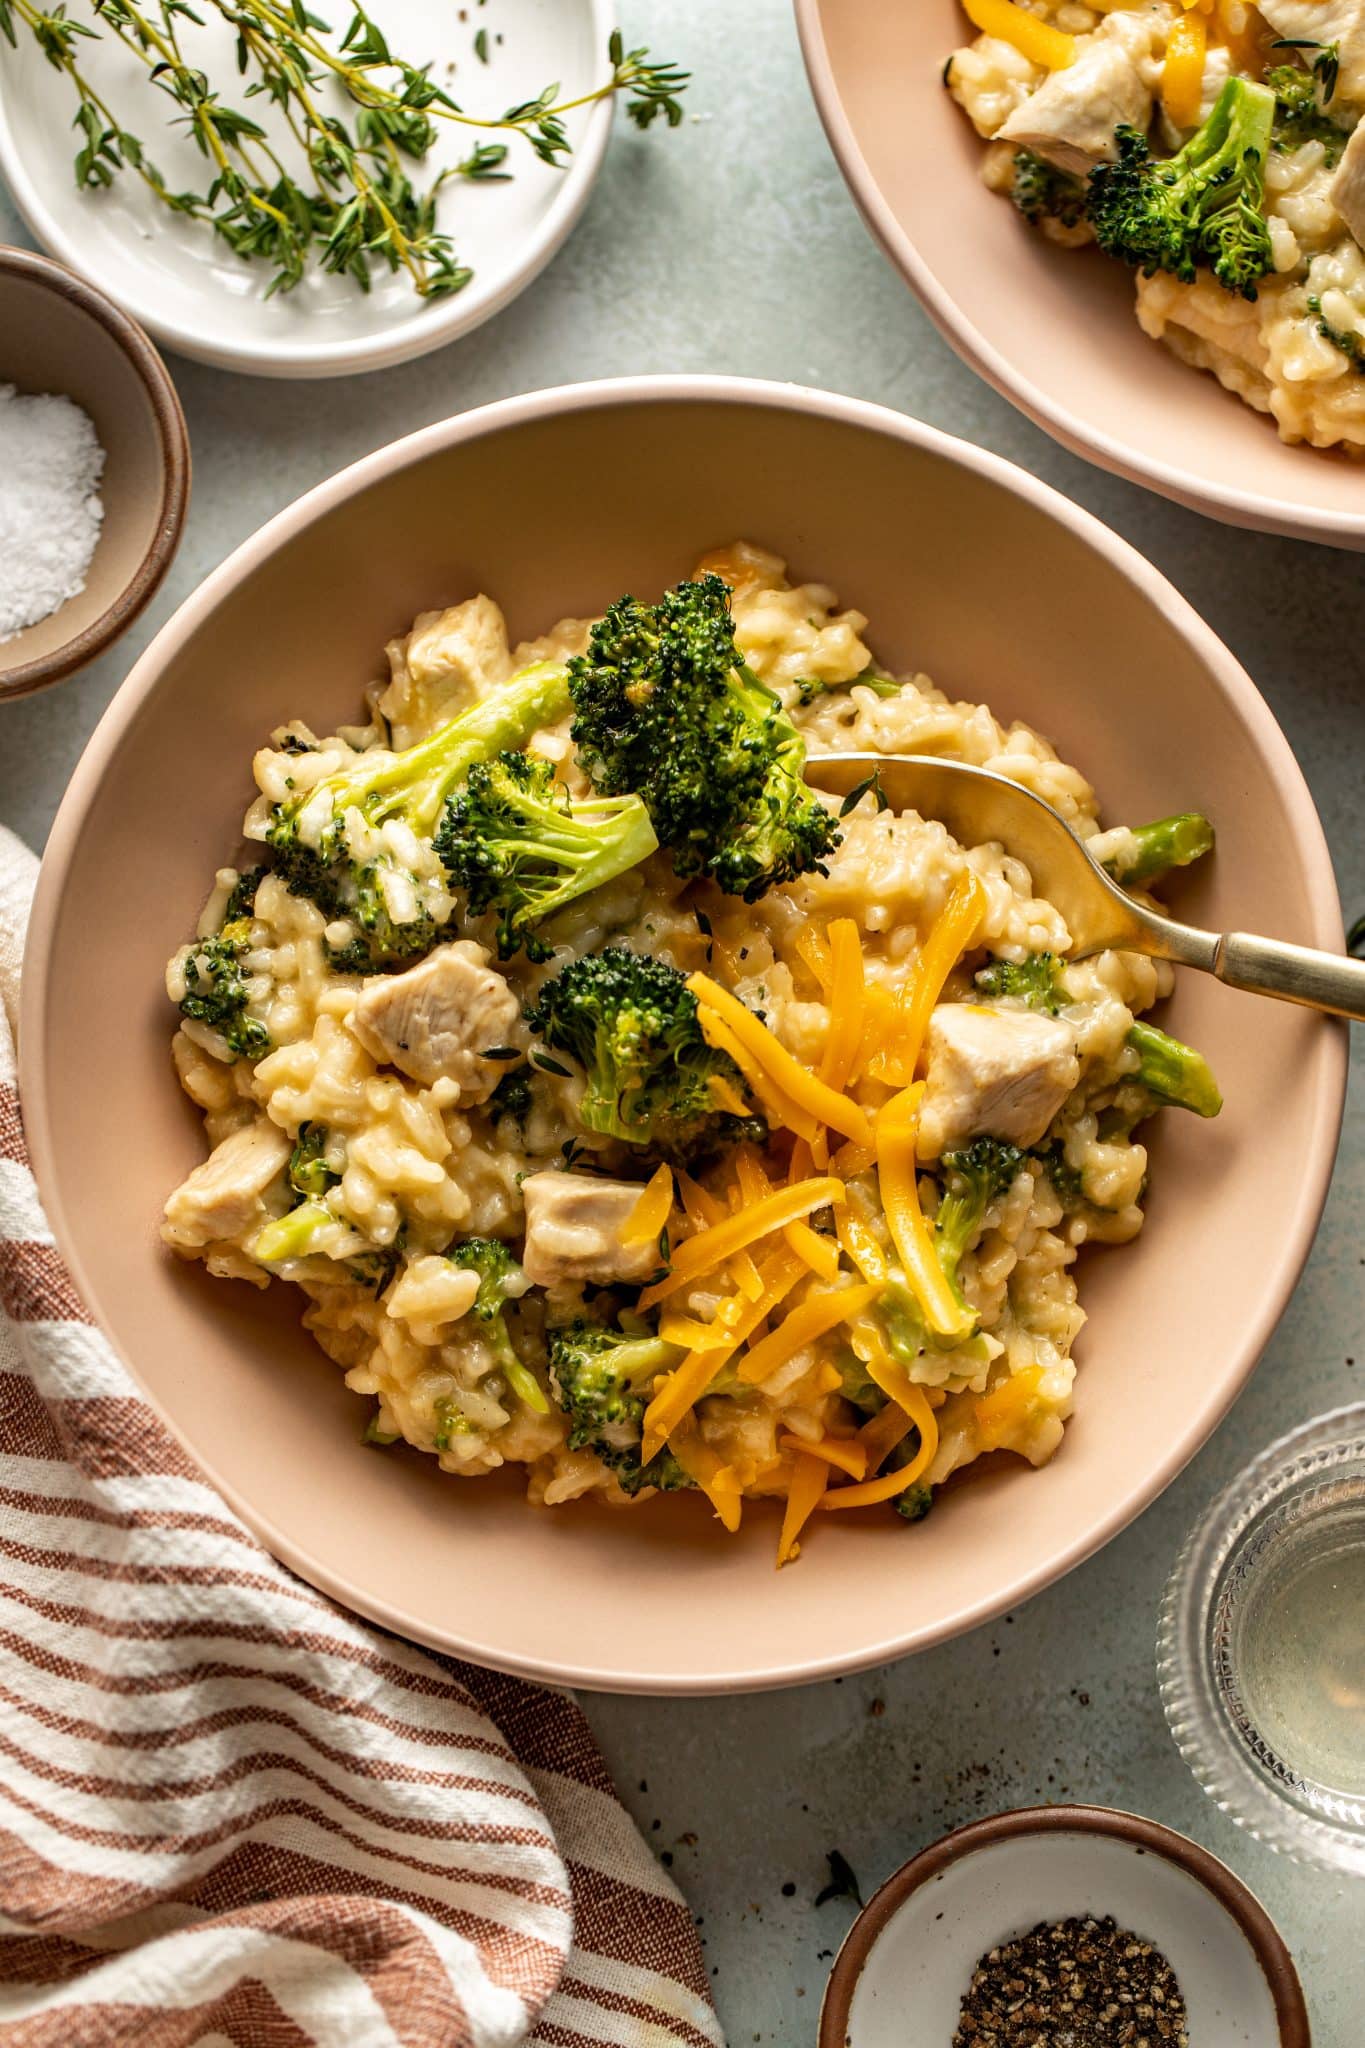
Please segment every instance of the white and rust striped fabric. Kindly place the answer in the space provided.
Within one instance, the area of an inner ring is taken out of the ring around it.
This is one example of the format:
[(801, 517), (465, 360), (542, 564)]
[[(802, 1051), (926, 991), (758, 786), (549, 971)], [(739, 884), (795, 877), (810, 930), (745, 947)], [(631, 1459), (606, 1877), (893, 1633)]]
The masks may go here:
[(411, 2045), (415, 2048), (675, 2048), (720, 2048), (692, 1918), (617, 1801), (587, 1725), (569, 1697), (436, 1657), (366, 1626), (295, 1578), (264, 1551), (203, 1480), (142, 1401), (78, 1300), (44, 1223), (26, 1156), (13, 1070), (12, 1025), (33, 859), (0, 832), (0, 1774), (0, 2038), (11, 2048), (200, 2048)]

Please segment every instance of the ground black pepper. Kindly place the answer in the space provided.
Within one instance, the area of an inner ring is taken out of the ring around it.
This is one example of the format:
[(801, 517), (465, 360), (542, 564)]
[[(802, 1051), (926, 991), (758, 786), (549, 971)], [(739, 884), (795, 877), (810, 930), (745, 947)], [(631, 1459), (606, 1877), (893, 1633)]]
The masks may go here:
[(1039, 1925), (1027, 1934), (984, 1954), (977, 1964), (962, 2003), (952, 2048), (1189, 2048), (1186, 2008), (1173, 1969), (1155, 1945), (1117, 1926), (1115, 1920), (1086, 1917)]

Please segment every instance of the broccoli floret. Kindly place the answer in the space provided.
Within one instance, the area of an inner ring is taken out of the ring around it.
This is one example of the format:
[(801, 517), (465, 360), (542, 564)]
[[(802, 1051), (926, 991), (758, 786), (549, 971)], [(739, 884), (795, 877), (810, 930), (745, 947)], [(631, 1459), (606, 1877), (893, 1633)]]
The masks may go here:
[(449, 897), (404, 857), (404, 833), (429, 844), (435, 835), (449, 794), (475, 764), (523, 744), (535, 730), (560, 718), (569, 705), (567, 672), (555, 663), (536, 663), (416, 745), (399, 752), (377, 748), (361, 754), (356, 763), (271, 809), (264, 836), (290, 890), (313, 901), (329, 920), (346, 920), (354, 934), (348, 942), (328, 949), (332, 964), (343, 971), (367, 972), (397, 969), (426, 954), (438, 941), (449, 913)]
[(1199, 813), (1183, 813), (1131, 829), (1128, 846), (1122, 856), (1115, 855), (1104, 863), (1107, 872), (1122, 885), (1143, 883), (1171, 869), (1189, 865), (1211, 851), (1215, 842), (1214, 830), (1208, 819)]
[(1014, 155), (1011, 197), (1020, 214), (1034, 226), (1049, 217), (1068, 228), (1075, 227), (1085, 217), (1086, 191), (1081, 182), (1030, 151), (1020, 150)]
[(1322, 145), (1328, 168), (1338, 164), (1349, 138), (1349, 131), (1338, 125), (1325, 110), (1336, 83), (1336, 62), (1334, 46), (1327, 46), (1310, 69), (1294, 64), (1279, 65), (1267, 71), (1264, 84), (1276, 95), (1273, 146), (1278, 152), (1290, 151), (1314, 140)]
[(226, 902), (222, 920), (224, 924), (231, 924), (243, 919), (249, 919), (254, 912), (256, 898), (260, 883), (269, 871), (265, 866), (256, 866), (239, 873)]
[(233, 1057), (260, 1058), (271, 1046), (267, 1025), (249, 1014), (247, 980), (241, 965), (251, 945), (251, 920), (249, 912), (226, 919), (216, 935), (197, 942), (183, 957), (184, 992), (179, 1001), (180, 1014), (217, 1032)]
[(1335, 327), (1324, 315), (1320, 294), (1309, 294), (1308, 306), (1315, 319), (1317, 332), (1334, 347), (1343, 354), (1357, 371), (1365, 372), (1365, 342), (1357, 331)]
[(1081, 1172), (1066, 1160), (1064, 1146), (1059, 1140), (1038, 1149), (1028, 1156), (1035, 1160), (1046, 1176), (1064, 1211), (1068, 1213), (1084, 1205), (1084, 1200)]
[(471, 1311), (485, 1327), (485, 1333), (502, 1372), (513, 1392), (535, 1413), (548, 1414), (551, 1407), (543, 1389), (517, 1353), (507, 1328), (505, 1312), (508, 1302), (520, 1298), (529, 1286), (521, 1267), (505, 1242), (482, 1237), (471, 1237), (450, 1248), (445, 1256), (456, 1266), (476, 1273), (480, 1284)]
[(1222, 1108), (1222, 1098), (1215, 1079), (1203, 1055), (1147, 1022), (1135, 1022), (1127, 1034), (1127, 1044), (1139, 1054), (1139, 1064), (1135, 1078), (1156, 1107), (1173, 1106), (1187, 1109), (1202, 1117), (1215, 1117)]
[(656, 1149), (663, 1157), (695, 1163), (721, 1146), (747, 1138), (760, 1142), (767, 1134), (762, 1121), (716, 1107), (711, 1084), (716, 1077), (741, 1090), (744, 1080), (729, 1056), (710, 1047), (700, 1029), (697, 1001), (677, 968), (619, 947), (572, 962), (545, 986), (526, 1020), (551, 1046), (571, 1053), (583, 1066), (588, 1081), (577, 1113), (586, 1130)]
[(464, 888), (472, 914), (496, 909), (499, 956), (509, 959), (523, 943), (531, 959), (547, 959), (550, 950), (531, 928), (576, 899), (630, 869), (656, 849), (658, 843), (646, 809), (639, 796), (601, 797), (575, 803), (550, 762), (504, 751), (491, 761), (474, 764), (463, 786), (449, 801), (435, 840), (436, 849), (453, 882)]
[(742, 661), (735, 644), (729, 588), (719, 577), (680, 583), (652, 607), (625, 595), (592, 630), (587, 654), (569, 662), (575, 716), (571, 733), (594, 786), (611, 796), (634, 791), (644, 799), (660, 842), (670, 849), (679, 876), (706, 875), (724, 891), (754, 902), (773, 886), (813, 869), (820, 871), (840, 837), (834, 819), (804, 783), (805, 745), (778, 700)]
[(977, 990), (991, 1000), (1014, 1000), (1050, 1015), (1056, 1015), (1069, 1001), (1061, 982), (1064, 964), (1057, 955), (1047, 951), (1028, 955), (1021, 963), (994, 957), (973, 977)]
[(943, 1174), (943, 1190), (935, 1221), (935, 1246), (946, 1277), (960, 1301), (964, 1300), (958, 1276), (961, 1258), (980, 1232), (982, 1220), (991, 1204), (1007, 1192), (1026, 1163), (1024, 1153), (1011, 1143), (985, 1135), (974, 1140), (970, 1145), (944, 1154), (940, 1163)]
[(300, 1126), (296, 1143), (290, 1160), (288, 1172), (291, 1185), (303, 1198), (322, 1196), (339, 1181), (340, 1175), (327, 1165), (325, 1156), (328, 1140), (327, 1127), (315, 1122), (305, 1122)]
[(1190, 283), (1200, 268), (1208, 268), (1224, 289), (1249, 299), (1256, 298), (1258, 280), (1273, 268), (1273, 253), (1263, 208), (1264, 170), (1277, 103), (1272, 89), (1235, 75), (1226, 82), (1207, 120), (1172, 158), (1154, 158), (1145, 135), (1129, 125), (1116, 129), (1117, 161), (1099, 164), (1090, 174), (1086, 210), (1102, 248), (1148, 275), (1163, 271)]
[(557, 1401), (570, 1420), (569, 1448), (590, 1448), (612, 1469), (622, 1490), (633, 1495), (646, 1485), (672, 1491), (694, 1484), (667, 1448), (642, 1467), (640, 1460), (643, 1420), (656, 1377), (674, 1367), (684, 1355), (681, 1348), (645, 1331), (633, 1332), (581, 1317), (549, 1332), (550, 1378)]
[(898, 1515), (907, 1522), (917, 1522), (927, 1516), (933, 1505), (933, 1489), (927, 1482), (921, 1481), (910, 1486), (895, 1499), (895, 1508)]

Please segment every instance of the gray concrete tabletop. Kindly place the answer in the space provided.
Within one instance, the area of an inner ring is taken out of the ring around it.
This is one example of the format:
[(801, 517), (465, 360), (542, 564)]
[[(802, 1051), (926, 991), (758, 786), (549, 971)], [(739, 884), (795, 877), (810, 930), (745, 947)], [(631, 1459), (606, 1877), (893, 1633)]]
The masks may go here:
[[(178, 604), (239, 541), (308, 486), (393, 438), (482, 401), (578, 379), (648, 371), (709, 370), (793, 380), (883, 402), (1001, 453), (1094, 511), (1166, 573), (1245, 663), (1289, 736), (1325, 821), (1348, 921), (1365, 909), (1360, 753), (1365, 734), (1365, 557), (1221, 527), (1100, 472), (1055, 445), (956, 360), (863, 229), (825, 142), (802, 71), (788, 0), (627, 0), (626, 36), (692, 67), (687, 119), (676, 135), (639, 137), (620, 120), (601, 181), (578, 231), (540, 280), (494, 322), (421, 362), (347, 383), (287, 383), (243, 378), (171, 359), (194, 441), (195, 495), (182, 551), (155, 605), (123, 643), (71, 684), (0, 710), (0, 818), (39, 847), (86, 738), (135, 657)], [(1159, 1502), (1100, 1555), (1002, 1622), (887, 1669), (782, 1694), (708, 1700), (584, 1699), (624, 1798), (697, 1914), (719, 2009), (731, 2044), (812, 2042), (823, 1982), (853, 1910), (841, 1900), (815, 1907), (831, 1848), (848, 1858), (866, 1894), (913, 1852), (956, 1824), (1007, 1807), (1056, 1799), (1123, 1805), (1186, 1832), (1221, 1856), (1259, 1894), (1295, 1951), (1320, 2048), (1359, 2048), (1365, 2032), (1365, 1890), (1273, 1855), (1227, 1821), (1200, 1792), (1166, 1733), (1154, 1676), (1154, 1632), (1162, 1589), (1185, 1532), (1218, 1488), (1269, 1440), (1308, 1416), (1365, 1395), (1365, 1102), (1359, 1034), (1343, 1145), (1321, 1232), (1301, 1284), (1255, 1378), (1216, 1437)], [(0, 187), (0, 239), (29, 239)]]

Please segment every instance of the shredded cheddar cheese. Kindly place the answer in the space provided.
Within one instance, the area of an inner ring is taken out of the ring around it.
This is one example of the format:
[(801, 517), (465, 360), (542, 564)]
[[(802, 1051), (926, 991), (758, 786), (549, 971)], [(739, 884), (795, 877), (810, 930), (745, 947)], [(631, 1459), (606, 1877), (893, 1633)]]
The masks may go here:
[(962, 869), (926, 939), (902, 998), (898, 999), (896, 1026), (889, 1047), (871, 1062), (869, 1070), (875, 1077), (900, 1088), (912, 1083), (932, 1012), (952, 971), (974, 937), (985, 911), (987, 902), (985, 888), (969, 867)]
[(1028, 59), (1050, 70), (1064, 69), (1075, 60), (1075, 37), (1055, 28), (1010, 0), (963, 0), (964, 11), (979, 31), (1008, 43)]
[(686, 1239), (675, 1251), (671, 1273), (641, 1293), (638, 1307), (645, 1310), (726, 1264), (734, 1255), (784, 1227), (787, 1223), (808, 1216), (821, 1208), (842, 1203), (846, 1197), (843, 1183), (834, 1177), (815, 1177), (775, 1191), (760, 1201)]
[(637, 1246), (657, 1240), (666, 1225), (673, 1206), (673, 1181), (670, 1169), (663, 1164), (648, 1183), (622, 1229), (622, 1243), (626, 1246)]
[[(693, 974), (686, 985), (697, 998), (703, 1033), (710, 1039), (709, 1023), (718, 1019), (732, 1037), (764, 1071), (782, 1098), (800, 1110), (805, 1124), (827, 1125), (858, 1144), (871, 1143), (871, 1127), (866, 1111), (807, 1070), (747, 1006), (705, 974)], [(808, 1128), (799, 1133), (810, 1137)]]
[(778, 1449), (791, 1453), (821, 1458), (828, 1464), (842, 1471), (855, 1480), (863, 1480), (867, 1471), (867, 1452), (859, 1437), (835, 1437), (827, 1435), (813, 1442), (788, 1432), (778, 1432)]
[(971, 1334), (976, 1318), (956, 1297), (941, 1264), (919, 1202), (916, 1154), (919, 1107), (924, 1085), (918, 1082), (891, 1099), (877, 1115), (879, 1181), (883, 1210), (906, 1277), (931, 1331), (947, 1340), (961, 1340)]
[(1182, 14), (1172, 23), (1167, 39), (1165, 60), (1161, 78), (1161, 97), (1164, 110), (1174, 125), (1182, 129), (1198, 127), (1203, 77), (1207, 48), (1207, 25), (1203, 13), (1191, 11)]
[(795, 1459), (792, 1479), (789, 1485), (777, 1553), (777, 1565), (779, 1569), (798, 1555), (800, 1533), (825, 1494), (830, 1476), (830, 1465), (816, 1457), (801, 1454)]
[(812, 1294), (790, 1313), (765, 1340), (749, 1349), (738, 1370), (738, 1378), (745, 1384), (758, 1384), (799, 1351), (867, 1306), (876, 1290), (863, 1283), (823, 1293)]

